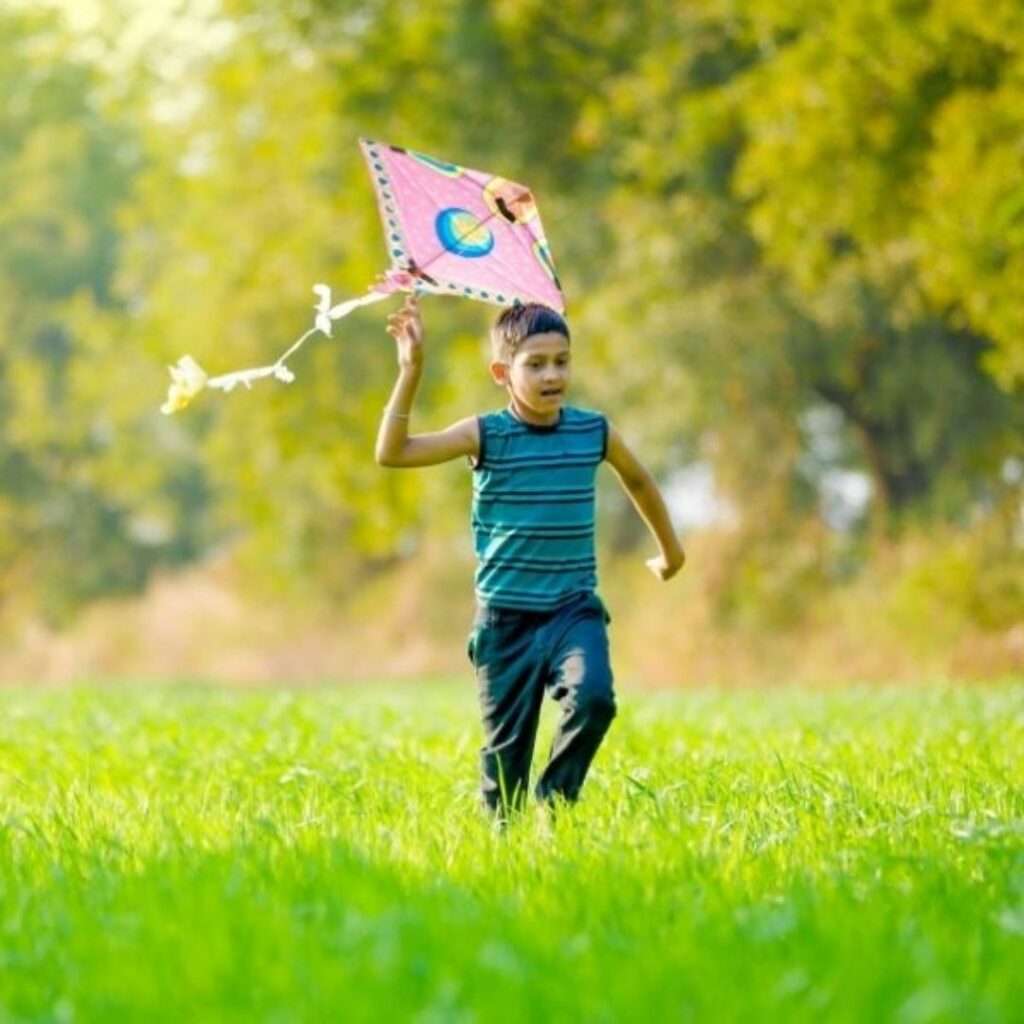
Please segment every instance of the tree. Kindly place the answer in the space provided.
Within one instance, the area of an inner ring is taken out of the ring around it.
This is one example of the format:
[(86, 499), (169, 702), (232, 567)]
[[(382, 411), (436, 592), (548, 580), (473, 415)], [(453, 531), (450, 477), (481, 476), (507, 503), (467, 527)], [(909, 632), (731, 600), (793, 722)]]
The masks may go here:
[(3, 12), (0, 16), (0, 82), (8, 99), (0, 113), (0, 183), (5, 199), (0, 216), (0, 412), (0, 519), (3, 523), (4, 565), (13, 599), (60, 617), (84, 601), (103, 594), (137, 589), (157, 565), (178, 563), (194, 556), (201, 531), (194, 519), (206, 496), (188, 462), (169, 456), (154, 473), (154, 430), (137, 416), (139, 362), (117, 348), (118, 339), (89, 332), (89, 310), (113, 305), (112, 284), (119, 253), (117, 211), (129, 187), (137, 157), (130, 130), (99, 109), (96, 74), (69, 54), (71, 42), (53, 15)]
[[(1018, 446), (1022, 424), (1020, 402), (998, 390), (988, 373), (1015, 343), (986, 334), (986, 324), (964, 317), (968, 296), (937, 301), (933, 271), (920, 241), (942, 213), (930, 207), (920, 181), (935, 158), (933, 126), (959, 97), (994, 88), (1011, 63), (1012, 39), (1024, 36), (1006, 4), (1000, 7), (1003, 33), (969, 34), (964, 13), (946, 5), (845, 4), (840, 7), (736, 3), (663, 13), (650, 52), (607, 86), (607, 103), (590, 111), (593, 135), (619, 150), (621, 184), (613, 201), (620, 227), (614, 242), (622, 277), (640, 276), (629, 305), (658, 311), (644, 321), (644, 342), (691, 367), (705, 429), (714, 433), (740, 477), (789, 492), (782, 521), (799, 510), (799, 449), (792, 426), (803, 410), (824, 399), (841, 410), (858, 442), (884, 511), (899, 519), (924, 510), (963, 515)], [(766, 474), (757, 462), (767, 440), (778, 472)], [(756, 500), (746, 486), (745, 506)], [(1018, 187), (1008, 174), (1003, 187)]]

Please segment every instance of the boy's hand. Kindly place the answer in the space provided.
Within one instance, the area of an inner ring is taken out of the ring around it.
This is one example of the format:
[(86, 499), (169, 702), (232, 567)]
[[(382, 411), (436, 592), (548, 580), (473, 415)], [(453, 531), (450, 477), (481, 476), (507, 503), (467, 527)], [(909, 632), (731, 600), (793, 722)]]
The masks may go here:
[(409, 295), (400, 310), (388, 317), (387, 332), (396, 342), (399, 367), (404, 370), (420, 370), (423, 363), (423, 325), (418, 301), (415, 295)]
[(653, 574), (663, 581), (667, 581), (679, 572), (685, 563), (685, 554), (681, 549), (676, 556), (670, 559), (663, 554), (645, 561), (647, 566)]

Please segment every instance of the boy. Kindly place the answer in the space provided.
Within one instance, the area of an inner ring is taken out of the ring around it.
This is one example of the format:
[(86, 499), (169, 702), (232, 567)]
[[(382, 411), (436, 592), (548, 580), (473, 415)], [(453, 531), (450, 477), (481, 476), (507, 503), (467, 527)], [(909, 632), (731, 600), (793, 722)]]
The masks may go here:
[(491, 377), (508, 392), (508, 407), (501, 412), (464, 418), (441, 431), (409, 435), (409, 421), (423, 366), (423, 325), (415, 296), (389, 318), (388, 333), (396, 340), (399, 374), (377, 436), (376, 459), (384, 467), (420, 467), (468, 456), (474, 472), (473, 525), (478, 562), (476, 580), (477, 613), (468, 651), (478, 677), (485, 741), (481, 754), (482, 795), (485, 805), (502, 820), (525, 799), (541, 703), (545, 688), (563, 709), (548, 761), (535, 790), (540, 801), (576, 800), (590, 764), (615, 714), (606, 625), (609, 618), (597, 594), (594, 543), (594, 488), (597, 465), (607, 459), (657, 542), (660, 554), (646, 563), (661, 580), (669, 580), (686, 560), (657, 485), (603, 416), (564, 404), (571, 373), (570, 336), (564, 318), (544, 305), (528, 304), (504, 309), (492, 329)]

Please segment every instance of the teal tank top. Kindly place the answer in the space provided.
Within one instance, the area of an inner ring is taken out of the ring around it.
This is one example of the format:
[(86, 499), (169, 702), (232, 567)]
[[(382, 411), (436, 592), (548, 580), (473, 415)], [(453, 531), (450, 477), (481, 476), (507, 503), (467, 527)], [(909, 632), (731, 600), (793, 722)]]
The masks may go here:
[(472, 524), (477, 562), (475, 585), (477, 601), (486, 606), (542, 611), (553, 610), (576, 594), (594, 592), (597, 584), (595, 546), (595, 481), (597, 468), (607, 454), (608, 422), (600, 413), (564, 407), (558, 423), (548, 428), (524, 423), (508, 410), (479, 417), (480, 449), (473, 476)]

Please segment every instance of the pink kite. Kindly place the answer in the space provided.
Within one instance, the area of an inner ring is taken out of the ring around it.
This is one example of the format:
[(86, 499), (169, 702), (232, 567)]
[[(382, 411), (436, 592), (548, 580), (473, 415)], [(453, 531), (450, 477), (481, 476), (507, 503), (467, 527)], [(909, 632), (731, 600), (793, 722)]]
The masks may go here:
[(363, 139), (360, 143), (374, 182), (392, 264), (388, 279), (398, 288), (464, 296), (505, 305), (537, 300), (564, 312), (564, 302), (534, 197), (528, 187), (493, 175), (447, 163), (421, 153)]
[(392, 266), (364, 296), (333, 306), (330, 289), (321, 283), (313, 287), (317, 297), (315, 324), (273, 364), (209, 378), (191, 356), (184, 356), (171, 370), (172, 382), (163, 411), (168, 414), (181, 408), (206, 387), (230, 391), (240, 382), (249, 388), (254, 380), (271, 376), (288, 383), (295, 378), (285, 361), (316, 331), (331, 335), (331, 323), (361, 306), (377, 302), (397, 292), (425, 292), (466, 297), (506, 306), (537, 300), (564, 313), (564, 301), (534, 197), (528, 187), (500, 177), (451, 164), (414, 151), (362, 138), (359, 142), (373, 180)]

